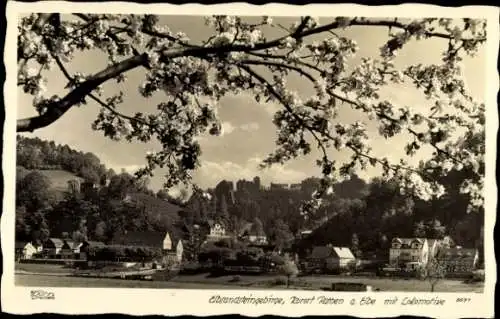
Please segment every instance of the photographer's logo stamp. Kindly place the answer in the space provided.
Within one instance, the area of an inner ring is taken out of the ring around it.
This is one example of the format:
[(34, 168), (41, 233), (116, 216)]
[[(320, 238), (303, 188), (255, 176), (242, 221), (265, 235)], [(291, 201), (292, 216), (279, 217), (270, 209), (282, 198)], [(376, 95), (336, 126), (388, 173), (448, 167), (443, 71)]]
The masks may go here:
[(30, 293), (31, 299), (34, 300), (40, 299), (51, 300), (55, 300), (55, 294), (52, 292), (50, 292), (42, 290), (32, 290)]

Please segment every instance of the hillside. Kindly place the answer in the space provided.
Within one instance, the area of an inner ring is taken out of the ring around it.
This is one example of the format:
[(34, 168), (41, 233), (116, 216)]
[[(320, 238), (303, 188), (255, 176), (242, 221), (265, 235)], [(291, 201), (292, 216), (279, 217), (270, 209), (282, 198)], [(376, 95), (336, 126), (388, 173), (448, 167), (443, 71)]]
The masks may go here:
[(68, 182), (76, 180), (83, 183), (84, 179), (79, 177), (72, 173), (64, 170), (38, 170), (45, 176), (50, 180), (52, 189), (59, 191), (64, 192), (68, 190)]
[[(66, 145), (57, 145), (51, 141), (46, 141), (36, 138), (19, 137), (17, 142), (16, 193), (16, 235), (22, 240), (38, 240), (49, 236), (60, 237), (68, 236), (95, 240), (110, 241), (117, 232), (128, 231), (162, 231), (179, 226), (180, 214), (185, 208), (170, 202), (170, 197), (164, 194), (160, 196), (149, 189), (147, 180), (138, 180), (126, 172), (118, 174), (104, 166), (96, 155), (75, 150)], [(68, 192), (71, 181), (77, 181), (74, 192)], [(80, 187), (84, 183), (90, 183), (96, 187)]]
[(182, 212), (186, 210), (186, 208), (180, 206), (158, 198), (150, 194), (141, 193), (137, 192), (138, 193), (132, 193), (127, 197), (127, 201), (136, 205), (143, 207), (148, 213), (150, 217), (157, 221), (168, 225), (172, 225), (179, 221), (179, 218)]

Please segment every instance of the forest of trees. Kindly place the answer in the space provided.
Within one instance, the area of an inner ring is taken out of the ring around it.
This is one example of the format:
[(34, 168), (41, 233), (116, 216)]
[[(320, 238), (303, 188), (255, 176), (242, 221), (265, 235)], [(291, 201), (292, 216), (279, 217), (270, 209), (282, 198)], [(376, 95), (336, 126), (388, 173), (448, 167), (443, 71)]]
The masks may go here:
[[(302, 181), (300, 189), (285, 189), (256, 187), (250, 182), (239, 182), (236, 190), (231, 190), (229, 181), (222, 181), (213, 189), (207, 190), (212, 196), (207, 200), (200, 191), (183, 201), (171, 197), (163, 189), (155, 193), (148, 186), (147, 180), (139, 180), (124, 172), (118, 174), (106, 168), (94, 154), (75, 151), (68, 147), (34, 138), (18, 137), (17, 157), (16, 212), (16, 236), (18, 240), (43, 240), (49, 237), (70, 237), (76, 240), (89, 239), (110, 242), (116, 234), (125, 231), (175, 231), (180, 237), (195, 224), (202, 224), (209, 219), (223, 220), (230, 232), (237, 233), (250, 221), (257, 233), (265, 233), (272, 244), (282, 248), (289, 247), (292, 240), (301, 230), (312, 229), (313, 234), (301, 243), (306, 246), (331, 243), (351, 247), (356, 255), (361, 256), (386, 250), (393, 236), (440, 238), (448, 234), (459, 245), (466, 247), (482, 247), (481, 233), (484, 222), (484, 213), (467, 213), (467, 195), (459, 193), (457, 186), (467, 177), (467, 171), (453, 171), (439, 179), (448, 191), (444, 197), (429, 201), (424, 201), (410, 195), (401, 194), (397, 181), (375, 178), (367, 182), (354, 175), (350, 179), (335, 185), (333, 193), (325, 198), (325, 203), (316, 215), (305, 217), (300, 211), (301, 203), (309, 197), (319, 179), (312, 177)], [(51, 180), (42, 172), (51, 169), (62, 169), (73, 173), (88, 182), (100, 185), (85, 192), (69, 190), (59, 195), (51, 186)], [(420, 166), (425, 169), (427, 162)]]
[[(152, 230), (163, 231), (168, 229), (178, 222), (178, 212), (181, 208), (175, 200), (163, 192), (156, 194), (148, 187), (148, 181), (144, 179), (138, 180), (126, 172), (116, 173), (111, 169), (107, 169), (94, 154), (75, 151), (68, 146), (57, 145), (53, 142), (44, 141), (37, 138), (26, 138), (18, 135), (17, 148), (16, 202), (16, 235), (19, 240), (44, 240), (50, 236), (59, 237), (71, 237), (75, 239), (91, 239), (109, 242), (116, 233), (126, 230)], [(88, 190), (82, 192), (80, 188), (72, 189), (68, 186), (67, 191), (62, 192), (52, 187), (53, 182), (50, 177), (43, 173), (51, 170), (64, 170), (74, 174), (75, 180), (80, 179), (82, 184), (93, 185)]]

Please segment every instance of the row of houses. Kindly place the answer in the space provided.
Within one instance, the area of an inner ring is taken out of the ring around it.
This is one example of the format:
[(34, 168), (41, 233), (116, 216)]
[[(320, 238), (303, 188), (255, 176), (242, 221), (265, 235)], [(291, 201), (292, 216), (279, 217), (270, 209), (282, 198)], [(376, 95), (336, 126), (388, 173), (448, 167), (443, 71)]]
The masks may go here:
[(40, 257), (56, 259), (70, 259), (79, 258), (77, 257), (86, 253), (91, 246), (105, 246), (105, 244), (101, 242), (90, 241), (78, 242), (66, 239), (54, 238), (50, 238), (41, 243), (23, 242), (16, 241), (15, 245), (16, 255), (16, 259), (30, 259)]
[(231, 239), (235, 238), (241, 241), (259, 245), (267, 245), (268, 241), (267, 237), (264, 231), (260, 229), (253, 223), (245, 223), (241, 228), (237, 234), (233, 234), (228, 231), (223, 221), (213, 220), (209, 220), (208, 223), (209, 228), (209, 232), (204, 239), (205, 242), (212, 242), (219, 241), (225, 239)]
[[(397, 237), (392, 240), (389, 250), (389, 259), (384, 262), (389, 268), (398, 269), (411, 272), (415, 271), (422, 267), (426, 267), (431, 260), (436, 260), (444, 269), (448, 276), (461, 276), (469, 274), (478, 267), (479, 253), (477, 249), (462, 248), (459, 246), (452, 247), (449, 237), (442, 240), (422, 238), (403, 238)], [(369, 264), (373, 261), (357, 259), (348, 247), (342, 247), (331, 245), (315, 246), (300, 262), (303, 267), (306, 271), (316, 271), (328, 272), (348, 270), (357, 268), (365, 263)]]
[[(427, 265), (431, 260), (436, 259), (443, 265), (448, 274), (464, 274), (469, 273), (477, 267), (479, 256), (477, 249), (470, 249), (454, 246), (449, 237), (442, 240), (422, 238), (405, 238), (397, 237), (392, 239), (387, 261), (390, 266), (410, 270)], [(105, 243), (93, 241), (76, 242), (66, 239), (50, 238), (40, 245), (16, 242), (16, 254), (19, 259), (29, 259), (36, 255), (40, 255), (46, 258), (66, 258), (87, 259), (86, 255), (91, 247), (104, 247)], [(184, 238), (172, 232), (125, 232), (114, 240), (112, 244), (125, 246), (157, 248), (180, 264), (183, 259), (185, 242), (193, 239)], [(331, 245), (312, 247), (309, 253), (299, 262), (307, 268), (321, 269), (327, 271), (336, 271), (360, 265), (360, 263), (349, 248)], [(243, 241), (257, 245), (267, 245), (268, 241), (264, 232), (258, 229), (251, 223), (246, 223), (236, 237)], [(203, 243), (211, 242), (235, 237), (227, 232), (224, 223), (219, 221), (208, 221), (209, 232), (199, 240)]]
[[(106, 247), (104, 243), (96, 241), (90, 241), (76, 242), (70, 239), (50, 238), (39, 244), (27, 242), (16, 242), (16, 255), (17, 259), (30, 259), (36, 257), (40, 257), (56, 259), (87, 259), (86, 255), (91, 247)], [(142, 247), (160, 249), (166, 254), (175, 255), (176, 261), (181, 262), (184, 254), (184, 242), (190, 239), (183, 238), (173, 232), (160, 232), (148, 231), (142, 232), (136, 231), (134, 232), (125, 232), (117, 237), (112, 241), (111, 245), (118, 245), (136, 247)], [(223, 222), (208, 220), (209, 231), (201, 242), (209, 242), (218, 241), (224, 239), (232, 238), (233, 236), (227, 232)], [(267, 237), (262, 233), (256, 233), (251, 223), (248, 223), (239, 234), (239, 238), (254, 243), (267, 244)]]
[(415, 267), (419, 267), (427, 265), (432, 260), (437, 260), (445, 269), (448, 274), (452, 274), (461, 275), (470, 273), (477, 268), (479, 259), (479, 250), (472, 248), (463, 248), (459, 246), (452, 247), (453, 243), (448, 236), (441, 240), (422, 238), (401, 238), (397, 237), (392, 240), (389, 252), (389, 264), (396, 267), (403, 267), (406, 265), (411, 265)]

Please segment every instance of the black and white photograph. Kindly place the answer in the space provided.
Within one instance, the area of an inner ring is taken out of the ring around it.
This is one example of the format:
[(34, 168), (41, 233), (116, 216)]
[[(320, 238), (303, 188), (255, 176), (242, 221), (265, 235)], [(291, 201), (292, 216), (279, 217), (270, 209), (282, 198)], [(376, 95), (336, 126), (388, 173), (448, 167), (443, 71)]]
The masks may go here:
[[(4, 129), (14, 143), (5, 152), (13, 152), (10, 179), (12, 204), (4, 205), (4, 215), (12, 214), (8, 225), (2, 220), (2, 249), (11, 259), (14, 286), (47, 290), (32, 292), (31, 299), (50, 299), (54, 288), (108, 288), (210, 291), (215, 304), (225, 291), (319, 294), (314, 302), (294, 296), (296, 303), (334, 303), (338, 294), (427, 293), (407, 303), (437, 304), (442, 293), (485, 294), (488, 278), (496, 279), (492, 240), (496, 201), (495, 174), (497, 110), (488, 88), (498, 89), (498, 77), (491, 79), (490, 31), (497, 32), (499, 22), (477, 14), (449, 16), (432, 14), (412, 17), (402, 9), (399, 15), (341, 10), (315, 11), (319, 16), (295, 9), (286, 15), (253, 6), (253, 11), (230, 9), (197, 14), (168, 10), (109, 10), (88, 4), (88, 10), (25, 10), (12, 12), (8, 21), (15, 30), (16, 53), (12, 41), (10, 54), (17, 57), (17, 66), (10, 68), (12, 123)], [(12, 236), (10, 248), (3, 245), (6, 228)], [(498, 46), (498, 34), (492, 34), (493, 46)]]

